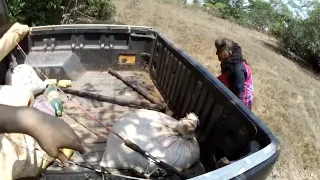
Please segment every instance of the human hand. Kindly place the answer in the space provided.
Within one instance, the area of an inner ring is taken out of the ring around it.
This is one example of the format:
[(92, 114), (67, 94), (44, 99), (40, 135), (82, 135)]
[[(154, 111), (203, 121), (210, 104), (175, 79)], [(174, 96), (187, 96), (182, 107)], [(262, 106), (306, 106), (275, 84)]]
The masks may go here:
[(67, 123), (63, 120), (54, 116), (47, 114), (35, 109), (30, 109), (27, 114), (25, 113), (23, 114), (24, 118), (28, 121), (25, 126), (27, 134), (31, 135), (38, 143), (43, 150), (51, 157), (59, 159), (63, 165), (67, 167), (69, 166), (68, 159), (64, 153), (59, 149), (66, 148), (71, 149), (80, 152), (81, 154), (84, 153), (84, 148), (79, 137)]

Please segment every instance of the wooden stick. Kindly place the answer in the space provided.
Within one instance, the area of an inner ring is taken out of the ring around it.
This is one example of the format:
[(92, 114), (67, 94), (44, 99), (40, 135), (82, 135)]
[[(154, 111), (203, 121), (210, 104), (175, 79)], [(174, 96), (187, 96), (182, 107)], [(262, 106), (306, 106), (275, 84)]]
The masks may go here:
[(161, 100), (149, 94), (143, 90), (141, 89), (136, 85), (132, 83), (131, 83), (123, 78), (122, 76), (115, 71), (109, 68), (108, 69), (108, 73), (120, 80), (125, 84), (130, 87), (141, 95), (146, 99), (152, 103), (157, 104), (162, 104), (160, 105), (164, 104)]
[(116, 104), (122, 106), (126, 106), (136, 108), (144, 108), (152, 110), (161, 111), (162, 111), (165, 109), (165, 105), (163, 104), (160, 105), (136, 101), (137, 100), (130, 101), (122, 99), (115, 99), (115, 98), (97, 94), (91, 93), (89, 92), (76, 90), (68, 88), (59, 88), (66, 93), (74, 95), (81, 97), (93, 99), (99, 101), (101, 101)]

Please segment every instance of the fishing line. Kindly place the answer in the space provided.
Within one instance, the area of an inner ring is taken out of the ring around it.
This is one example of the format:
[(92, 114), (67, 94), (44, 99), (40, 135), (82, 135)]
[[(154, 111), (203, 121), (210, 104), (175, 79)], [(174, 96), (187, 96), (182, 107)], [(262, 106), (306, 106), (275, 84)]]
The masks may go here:
[[(63, 91), (57, 86), (53, 83), (51, 84), (53, 85), (62, 93), (67, 97), (67, 99), (71, 101), (72, 102), (77, 106), (83, 111), (88, 114), (91, 118), (97, 122), (111, 132), (122, 140), (124, 141), (124, 140), (121, 136), (114, 132), (113, 131), (112, 129), (105, 125), (94, 117), (94, 115), (90, 113), (86, 110), (79, 104), (75, 102)], [(28, 59), (28, 60), (32, 65), (32, 66), (36, 68), (41, 75), (45, 78), (50, 81), (48, 77), (37, 67), (35, 66), (36, 65), (32, 62), (33, 61)], [(16, 41), (17, 47), (18, 45), (18, 49), (25, 57), (26, 60), (28, 56), (27, 55), (18, 43)]]
[[(82, 106), (75, 102), (65, 93), (57, 86), (53, 83), (52, 83), (61, 93), (67, 97), (67, 99), (74, 103), (77, 106), (83, 111), (88, 114), (91, 118), (107, 129), (110, 132), (122, 140), (126, 146), (135, 151), (139, 153), (148, 159), (154, 161), (154, 163), (166, 170), (178, 176), (183, 179), (184, 179), (188, 178), (184, 174), (165, 162), (164, 162), (153, 156), (128, 139), (125, 139), (122, 137), (117, 133), (94, 117), (94, 115), (90, 113), (82, 107)], [(46, 79), (50, 81), (48, 77), (31, 61), (33, 60), (29, 60), (29, 61), (33, 67), (35, 67), (40, 74)], [(28, 56), (17, 42), (16, 42), (19, 52), (20, 52), (24, 55), (26, 60)]]

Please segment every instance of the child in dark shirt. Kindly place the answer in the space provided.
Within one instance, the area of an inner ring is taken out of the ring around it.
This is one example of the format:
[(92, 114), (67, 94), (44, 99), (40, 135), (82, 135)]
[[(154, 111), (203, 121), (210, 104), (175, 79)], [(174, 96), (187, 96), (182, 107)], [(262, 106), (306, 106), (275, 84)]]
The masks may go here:
[(241, 48), (238, 44), (231, 40), (226, 38), (220, 38), (215, 41), (215, 45), (217, 50), (216, 54), (220, 62), (221, 70), (221, 75), (217, 78), (235, 94), (251, 111), (252, 105), (254, 94), (253, 82), (251, 70), (245, 59), (243, 59)]

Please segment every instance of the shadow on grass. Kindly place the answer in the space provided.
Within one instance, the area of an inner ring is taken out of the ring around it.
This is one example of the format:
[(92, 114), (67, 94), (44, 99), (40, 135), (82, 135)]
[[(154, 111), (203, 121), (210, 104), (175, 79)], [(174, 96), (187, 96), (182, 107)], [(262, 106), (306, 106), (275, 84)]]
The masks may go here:
[(297, 64), (303, 68), (303, 69), (308, 70), (315, 73), (319, 73), (319, 69), (318, 72), (310, 63), (294, 54), (295, 53), (290, 52), (287, 50), (283, 48), (279, 45), (269, 44), (271, 43), (266, 42), (261, 40), (263, 46), (283, 56)]
[(318, 64), (312, 64), (296, 55), (293, 53), (283, 48), (279, 45), (275, 45), (261, 40), (263, 46), (285, 57), (301, 67), (301, 68), (307, 72), (311, 73), (314, 75), (320, 80), (320, 60), (318, 60)]

